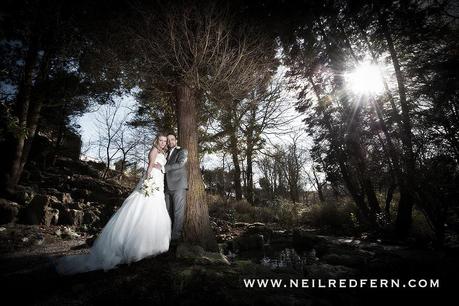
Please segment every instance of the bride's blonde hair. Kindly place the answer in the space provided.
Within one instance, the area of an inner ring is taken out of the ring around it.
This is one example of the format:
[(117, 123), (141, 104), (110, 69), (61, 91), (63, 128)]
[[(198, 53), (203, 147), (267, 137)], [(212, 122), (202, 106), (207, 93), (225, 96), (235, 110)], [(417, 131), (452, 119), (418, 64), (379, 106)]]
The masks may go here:
[(153, 146), (157, 148), (160, 153), (165, 153), (165, 150), (160, 148), (159, 145), (159, 138), (162, 137), (166, 137), (167, 139), (167, 134), (162, 132), (161, 132), (157, 134), (154, 140), (153, 145)]

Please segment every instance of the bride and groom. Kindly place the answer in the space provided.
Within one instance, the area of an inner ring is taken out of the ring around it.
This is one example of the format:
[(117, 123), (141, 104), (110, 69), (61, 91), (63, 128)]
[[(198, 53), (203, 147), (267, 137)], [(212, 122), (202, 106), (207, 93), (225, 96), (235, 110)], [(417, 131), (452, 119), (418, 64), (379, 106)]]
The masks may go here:
[[(88, 254), (64, 256), (53, 261), (55, 269), (59, 274), (73, 274), (102, 269), (106, 271), (115, 267), (119, 264), (127, 264), (168, 251), (171, 240), (176, 242), (181, 238), (186, 204), (187, 176), (186, 166), (187, 158), (187, 150), (178, 146), (175, 135), (159, 133), (156, 137), (149, 154), (149, 161), (146, 173), (140, 180), (133, 192), (128, 196), (120, 207), (107, 223), (93, 244)], [(156, 188), (153, 192), (145, 193), (144, 188), (144, 183), (147, 178), (152, 181)]]

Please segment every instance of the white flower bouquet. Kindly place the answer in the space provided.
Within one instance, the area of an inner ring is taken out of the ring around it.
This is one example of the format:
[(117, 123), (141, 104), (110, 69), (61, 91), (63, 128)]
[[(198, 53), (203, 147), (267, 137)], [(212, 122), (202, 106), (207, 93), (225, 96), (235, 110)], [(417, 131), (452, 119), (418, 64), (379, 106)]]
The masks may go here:
[(154, 194), (155, 191), (159, 191), (160, 189), (159, 185), (158, 187), (153, 177), (146, 177), (143, 182), (142, 187), (141, 189), (145, 196), (149, 196), (153, 194)]

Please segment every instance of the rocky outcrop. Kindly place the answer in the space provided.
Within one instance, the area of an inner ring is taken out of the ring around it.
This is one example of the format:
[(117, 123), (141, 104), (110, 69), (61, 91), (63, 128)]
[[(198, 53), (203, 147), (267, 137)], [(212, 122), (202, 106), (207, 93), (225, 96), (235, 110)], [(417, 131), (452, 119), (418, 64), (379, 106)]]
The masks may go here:
[(57, 224), (59, 215), (59, 210), (50, 206), (53, 204), (59, 204), (59, 200), (55, 196), (42, 194), (37, 194), (27, 206), (23, 210), (21, 221), (26, 224), (42, 224), (46, 225)]
[(61, 217), (58, 224), (67, 225), (81, 226), (84, 222), (84, 211), (80, 210), (68, 208), (61, 212)]

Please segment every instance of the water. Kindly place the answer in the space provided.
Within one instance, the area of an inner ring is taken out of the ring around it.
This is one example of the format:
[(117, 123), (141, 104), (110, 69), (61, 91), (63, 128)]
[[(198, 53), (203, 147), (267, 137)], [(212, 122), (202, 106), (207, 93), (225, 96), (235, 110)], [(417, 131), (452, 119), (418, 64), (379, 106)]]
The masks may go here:
[(255, 263), (260, 264), (273, 270), (280, 269), (292, 269), (302, 273), (304, 266), (305, 266), (318, 260), (315, 253), (315, 249), (301, 252), (288, 245), (272, 246), (274, 245), (265, 245), (264, 250), (243, 251), (237, 254), (231, 253), (226, 254), (230, 260), (239, 259), (243, 259), (250, 260)]

